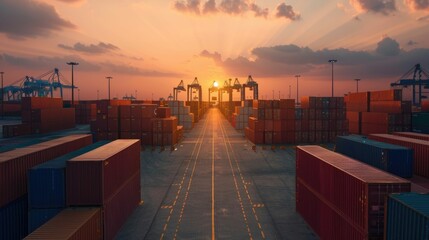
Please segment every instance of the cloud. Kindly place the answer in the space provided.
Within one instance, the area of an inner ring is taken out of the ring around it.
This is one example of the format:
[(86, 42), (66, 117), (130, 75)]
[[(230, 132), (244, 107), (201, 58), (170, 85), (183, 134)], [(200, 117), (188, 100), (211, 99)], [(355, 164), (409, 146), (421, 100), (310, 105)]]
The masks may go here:
[(429, 0), (404, 0), (405, 3), (410, 9), (415, 10), (429, 10)]
[(83, 1), (85, 0), (56, 0), (58, 1), (68, 3), (74, 3)]
[(282, 3), (278, 5), (276, 9), (277, 10), (276, 17), (279, 18), (284, 18), (289, 19), (293, 21), (300, 20), (301, 17), (299, 13), (294, 12), (293, 8), (291, 5), (287, 5), (284, 3)]
[(308, 76), (320, 77), (324, 74), (330, 75), (328, 59), (337, 59), (338, 61), (335, 65), (339, 79), (350, 79), (356, 76), (367, 78), (389, 78), (393, 81), (417, 63), (425, 63), (429, 62), (429, 48), (414, 49), (409, 51), (401, 50), (399, 44), (393, 39), (386, 37), (378, 43), (373, 51), (355, 51), (343, 48), (314, 50), (308, 47), (300, 47), (294, 44), (255, 48), (251, 51), (253, 60), (242, 56), (235, 58), (228, 58), (222, 61), (222, 56), (216, 52), (212, 53), (206, 50), (201, 52), (200, 56), (214, 59), (216, 64), (223, 68), (228, 75), (235, 76), (244, 76), (250, 74), (262, 77), (285, 77), (292, 76), (297, 73), (302, 73)]
[(132, 75), (150, 77), (177, 77), (182, 76), (177, 73), (171, 72), (166, 72), (153, 70), (149, 70), (136, 67), (131, 65), (121, 64), (117, 64), (109, 62), (105, 62), (100, 65), (114, 73), (116, 73), (128, 75)]
[(45, 3), (31, 0), (0, 0), (0, 32), (6, 34), (9, 38), (20, 39), (35, 37), (47, 36), (53, 31), (59, 31), (65, 29), (72, 29), (76, 27), (75, 25), (59, 16), (54, 7)]
[(112, 44), (108, 43), (101, 42), (97, 44), (92, 44), (86, 45), (79, 42), (78, 42), (73, 45), (74, 46), (69, 46), (62, 44), (58, 44), (58, 47), (65, 49), (84, 53), (97, 54), (107, 53), (107, 52), (119, 50), (119, 48)]
[(425, 16), (421, 17), (417, 20), (420, 21), (429, 21), (429, 15), (427, 15)]
[(413, 46), (418, 44), (418, 43), (412, 40), (409, 40), (407, 43), (408, 46)]
[(250, 12), (254, 13), (254, 17), (262, 17), (267, 18), (269, 14), (269, 9), (261, 7), (250, 0), (221, 0), (217, 6), (216, 0), (208, 0), (203, 3), (203, 0), (175, 0), (173, 6), (175, 10), (185, 13), (190, 13), (198, 15), (212, 14), (216, 13), (217, 14), (221, 13), (229, 15), (240, 15), (245, 14)]
[(78, 56), (72, 55), (60, 57), (45, 57), (47, 56), (28, 57), (16, 56), (5, 53), (1, 55), (4, 63), (5, 64), (25, 69), (36, 69), (44, 71), (55, 68), (63, 69), (68, 67), (66, 64), (66, 62), (74, 61), (79, 63), (78, 68), (83, 71), (96, 71), (100, 70), (100, 66), (87, 61)]
[(399, 47), (399, 43), (395, 40), (391, 38), (387, 37), (386, 37), (380, 41), (377, 45), (376, 52), (381, 55), (386, 56), (395, 56), (399, 55), (400, 51), (401, 51)]
[(217, 9), (215, 0), (207, 0), (209, 1), (205, 2), (203, 9), (203, 14), (214, 13), (218, 12), (218, 9)]
[(190, 12), (196, 14), (200, 14), (200, 7), (201, 1), (199, 0), (188, 0), (184, 1), (175, 1), (174, 4), (174, 8), (179, 11), (182, 12)]
[(386, 15), (396, 11), (396, 9), (395, 0), (350, 0), (350, 3), (357, 11), (362, 12), (369, 12), (380, 13)]

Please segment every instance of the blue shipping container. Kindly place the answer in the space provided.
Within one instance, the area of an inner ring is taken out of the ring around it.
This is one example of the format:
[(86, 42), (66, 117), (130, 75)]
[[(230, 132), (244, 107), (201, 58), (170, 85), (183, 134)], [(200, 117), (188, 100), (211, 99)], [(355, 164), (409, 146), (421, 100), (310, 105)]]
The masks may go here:
[(12, 240), (16, 239), (20, 240), (27, 236), (27, 223), (28, 219), (27, 210), (27, 196), (24, 196), (1, 208), (0, 209), (0, 240)]
[(387, 202), (386, 221), (385, 233), (386, 239), (422, 239), (429, 240), (429, 194), (407, 193), (402, 193), (389, 195)]
[(52, 160), (36, 166), (29, 170), (28, 175), (28, 199), (29, 209), (34, 209), (41, 208), (39, 209), (56, 208), (65, 208), (66, 204), (65, 187), (65, 169), (67, 160), (71, 159), (78, 156), (95, 149), (108, 143), (110, 141), (101, 141), (85, 147)]
[(425, 133), (429, 134), (429, 113), (413, 113), (412, 116), (412, 131), (415, 132), (421, 133)]
[(385, 171), (404, 178), (411, 178), (413, 171), (413, 150), (400, 146), (376, 141), (368, 139), (365, 137), (357, 135), (352, 135), (348, 136), (337, 136), (335, 151)]
[(55, 216), (64, 209), (60, 208), (55, 208), (53, 209), (32, 209), (28, 211), (28, 232), (29, 234), (41, 226)]

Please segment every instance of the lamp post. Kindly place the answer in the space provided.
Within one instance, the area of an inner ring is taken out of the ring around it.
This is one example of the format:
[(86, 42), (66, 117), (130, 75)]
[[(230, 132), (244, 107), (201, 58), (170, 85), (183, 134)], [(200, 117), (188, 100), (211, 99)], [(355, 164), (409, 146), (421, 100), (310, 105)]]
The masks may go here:
[(327, 62), (330, 62), (332, 66), (332, 97), (334, 97), (334, 63), (338, 62), (339, 61), (335, 59), (331, 59)]
[(299, 92), (298, 84), (298, 80), (300, 76), (301, 78), (301, 75), (295, 75), (295, 76), (297, 80), (297, 88), (296, 92), (297, 90), (296, 99), (297, 105), (299, 102), (299, 94), (298, 90)]
[(113, 77), (108, 76), (108, 77), (105, 78), (108, 79), (108, 100), (110, 100), (110, 81)]
[(2, 103), (1, 108), (1, 114), (3, 115), (1, 115), (3, 119), (4, 113), (4, 87), (3, 76), (4, 72), (2, 72), (4, 71), (0, 72), (1, 78), (1, 105)]
[(67, 64), (72, 66), (72, 101), (71, 105), (73, 108), (74, 104), (74, 66), (79, 65), (79, 63), (75, 62), (67, 62)]
[(353, 80), (357, 81), (356, 82), (356, 92), (359, 92), (359, 81), (362, 79), (357, 78)]

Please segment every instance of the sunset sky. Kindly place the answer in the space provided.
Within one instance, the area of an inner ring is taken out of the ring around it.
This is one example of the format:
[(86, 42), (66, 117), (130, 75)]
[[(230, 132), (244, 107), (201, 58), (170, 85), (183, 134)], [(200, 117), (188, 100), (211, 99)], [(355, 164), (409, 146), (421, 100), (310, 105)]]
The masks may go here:
[[(113, 76), (111, 96), (120, 97), (137, 93), (139, 99), (167, 97), (181, 80), (189, 85), (196, 76), (203, 86), (204, 100), (207, 100), (207, 89), (214, 80), (223, 85), (224, 80), (238, 78), (242, 84), (250, 74), (259, 85), (260, 98), (272, 98), (273, 92), (283, 98), (289, 97), (289, 84), (292, 98), (296, 97), (296, 74), (300, 74), (299, 95), (331, 96), (331, 66), (328, 59), (339, 59), (334, 67), (335, 77), (335, 95), (340, 96), (356, 89), (355, 78), (361, 78), (360, 90), (386, 89), (417, 63), (421, 63), (424, 68), (429, 69), (429, 0), (195, 0), (4, 0), (0, 0), (0, 71), (4, 71), (5, 86), (15, 82), (27, 75), (36, 77), (57, 67), (67, 80), (71, 83), (71, 67), (65, 63), (73, 60), (79, 63), (74, 72), (75, 85), (80, 88), (80, 99), (96, 99), (98, 89), (100, 98), (107, 98), (107, 76)], [(186, 92), (178, 94), (183, 101), (186, 97)]]

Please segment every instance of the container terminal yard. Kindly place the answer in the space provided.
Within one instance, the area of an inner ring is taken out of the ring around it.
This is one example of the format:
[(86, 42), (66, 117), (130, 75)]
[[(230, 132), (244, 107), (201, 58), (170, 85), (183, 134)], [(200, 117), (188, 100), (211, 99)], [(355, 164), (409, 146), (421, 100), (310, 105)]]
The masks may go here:
[[(302, 96), (298, 105), (295, 99), (258, 99), (258, 83), (250, 76), (245, 84), (226, 82), (222, 88), (214, 84), (208, 89), (210, 102), (202, 101), (202, 89), (197, 79), (186, 88), (182, 81), (174, 90), (174, 96), (166, 100), (154, 101), (124, 100), (64, 101), (60, 98), (27, 96), (22, 95), (19, 102), (2, 102), (0, 153), (0, 239), (429, 239), (429, 102), (421, 97), (408, 101), (402, 96), (402, 89), (350, 93), (342, 97), (322, 97)], [(177, 101), (177, 91), (187, 91), (187, 101)], [(232, 93), (236, 90), (240, 91), (242, 101), (232, 101)], [(245, 98), (246, 90), (254, 98), (250, 100)]]

